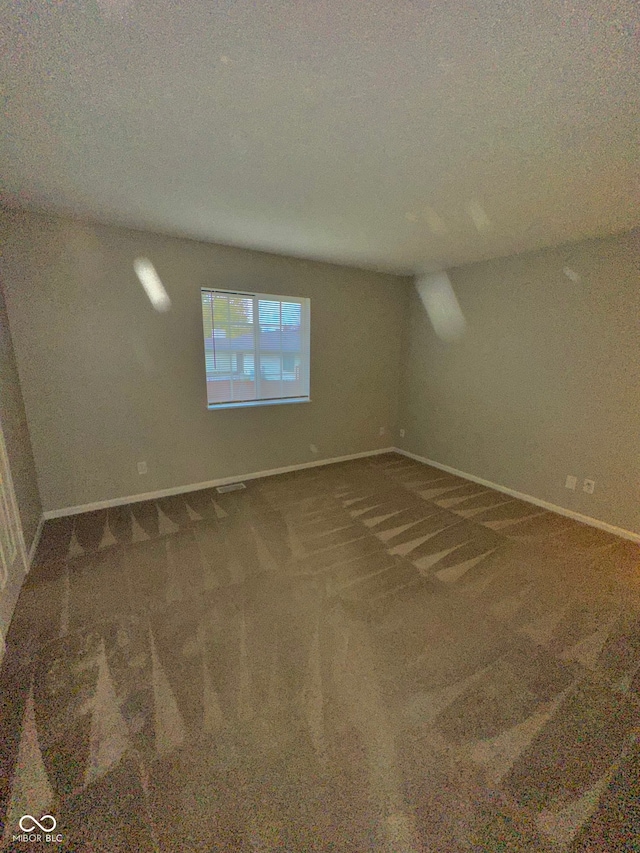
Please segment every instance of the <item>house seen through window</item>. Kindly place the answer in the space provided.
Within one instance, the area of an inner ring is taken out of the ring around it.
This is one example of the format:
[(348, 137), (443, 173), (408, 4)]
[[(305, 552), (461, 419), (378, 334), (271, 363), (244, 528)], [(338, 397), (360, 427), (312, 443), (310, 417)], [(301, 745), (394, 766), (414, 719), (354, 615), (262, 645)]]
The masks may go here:
[(201, 289), (208, 409), (293, 402), (309, 401), (309, 367), (310, 301), (306, 298), (235, 292), (223, 290)]

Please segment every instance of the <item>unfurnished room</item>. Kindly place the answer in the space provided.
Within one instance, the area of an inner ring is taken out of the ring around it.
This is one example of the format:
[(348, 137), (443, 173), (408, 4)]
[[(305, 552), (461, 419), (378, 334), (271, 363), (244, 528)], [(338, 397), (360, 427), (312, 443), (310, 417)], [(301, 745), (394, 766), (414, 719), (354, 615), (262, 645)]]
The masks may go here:
[(0, 850), (91, 853), (640, 853), (640, 7), (631, 0), (371, 0), (191, 0), (9, 0), (0, 11), (3, 112), (0, 157)]

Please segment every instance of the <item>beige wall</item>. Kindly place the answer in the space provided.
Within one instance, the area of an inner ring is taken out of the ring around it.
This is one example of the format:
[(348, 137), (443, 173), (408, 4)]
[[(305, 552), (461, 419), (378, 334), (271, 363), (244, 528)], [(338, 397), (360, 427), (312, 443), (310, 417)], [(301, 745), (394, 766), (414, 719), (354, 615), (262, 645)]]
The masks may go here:
[(8, 454), (14, 488), (16, 495), (26, 547), (28, 552), (32, 544), (42, 515), (42, 510), (32, 448), (18, 374), (3, 292), (0, 283), (0, 422)]
[[(400, 444), (410, 451), (536, 497), (634, 531), (640, 531), (639, 379), (640, 349), (639, 232), (456, 268), (449, 273), (469, 326), (460, 342), (447, 345), (435, 336), (417, 295), (404, 279), (242, 250), (29, 214), (3, 216), (3, 278), (44, 509), (52, 510)], [(244, 289), (311, 297), (312, 320), (312, 403), (207, 412), (199, 294), (200, 286)], [(152, 258), (174, 302), (167, 315), (153, 311), (133, 272), (131, 261), (140, 254)], [(33, 530), (39, 512), (33, 473), (21, 478), (27, 530)], [(593, 496), (564, 489), (566, 474), (597, 480)], [(146, 459), (150, 473), (139, 477), (135, 463)], [(566, 265), (581, 275), (575, 283), (562, 273)], [(407, 430), (403, 443), (396, 438), (398, 426)], [(16, 421), (27, 436), (24, 415)], [(308, 447), (313, 443), (321, 450), (316, 458)], [(402, 397), (398, 420), (398, 384)]]
[[(401, 328), (408, 289), (406, 279), (116, 228), (86, 225), (68, 219), (4, 213), (2, 230), (6, 248), (3, 264), (10, 319), (45, 511), (63, 508), (389, 446), (396, 426)], [(311, 403), (208, 412), (206, 406), (203, 340), (199, 287), (237, 288), (311, 298)], [(135, 276), (131, 262), (140, 254), (151, 258), (173, 302), (172, 309), (164, 315), (154, 311)], [(135, 463), (146, 460), (150, 473), (139, 477)], [(309, 445), (316, 444), (321, 452), (314, 457)], [(380, 438), (380, 425), (388, 431)]]
[[(474, 264), (451, 270), (449, 275), (467, 321), (467, 332), (460, 342), (448, 344), (436, 338), (418, 296), (412, 291), (403, 359), (404, 369), (399, 427), (406, 429), (405, 449), (507, 487), (636, 532), (640, 532), (640, 231), (529, 254)], [(594, 495), (571, 491), (563, 487), (567, 473), (597, 481)], [(562, 273), (565, 266), (580, 274), (580, 282), (573, 282)]]

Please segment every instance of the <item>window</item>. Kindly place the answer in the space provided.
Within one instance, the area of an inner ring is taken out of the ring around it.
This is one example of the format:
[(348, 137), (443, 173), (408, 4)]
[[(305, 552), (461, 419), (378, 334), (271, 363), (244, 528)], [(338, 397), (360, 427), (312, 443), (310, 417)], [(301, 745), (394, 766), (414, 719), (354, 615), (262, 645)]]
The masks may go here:
[(309, 401), (309, 360), (310, 314), (309, 299), (217, 290), (203, 289), (201, 293), (203, 321), (208, 409)]

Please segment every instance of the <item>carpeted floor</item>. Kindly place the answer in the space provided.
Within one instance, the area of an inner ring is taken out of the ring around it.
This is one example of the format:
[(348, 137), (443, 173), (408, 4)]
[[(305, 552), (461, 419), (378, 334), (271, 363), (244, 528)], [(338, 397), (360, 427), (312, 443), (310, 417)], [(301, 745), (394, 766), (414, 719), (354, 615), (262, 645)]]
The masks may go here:
[[(2, 849), (90, 851), (333, 851), (539, 853), (640, 850), (640, 550), (638, 546), (397, 455), (391, 454), (249, 482), (245, 491), (222, 495), (210, 490), (47, 522), (36, 560), (19, 599), (1, 672), (0, 815), (6, 816)], [(22, 839), (19, 823), (23, 815), (55, 817), (60, 843), (38, 845)]]

